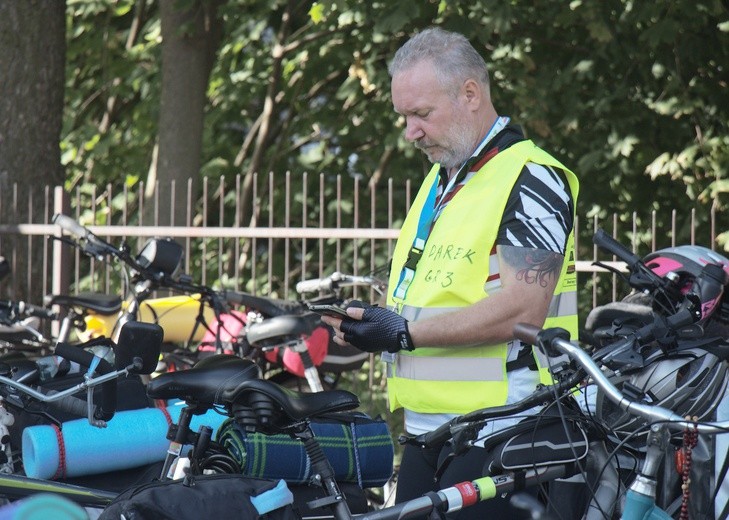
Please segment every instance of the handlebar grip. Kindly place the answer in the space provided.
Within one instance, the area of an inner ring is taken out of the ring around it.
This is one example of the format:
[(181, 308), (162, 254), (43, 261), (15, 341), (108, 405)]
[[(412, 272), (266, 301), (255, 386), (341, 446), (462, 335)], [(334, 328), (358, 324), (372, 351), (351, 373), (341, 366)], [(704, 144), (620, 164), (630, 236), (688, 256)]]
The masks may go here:
[(58, 318), (58, 314), (53, 311), (44, 307), (37, 306), (21, 301), (17, 302), (18, 308), (18, 313), (24, 316), (30, 316), (37, 317), (43, 319), (54, 320)]
[(53, 218), (53, 222), (58, 225), (64, 230), (78, 239), (87, 241), (86, 245), (82, 248), (85, 253), (94, 256), (99, 255), (118, 254), (117, 250), (112, 246), (92, 233), (91, 231), (68, 216), (61, 214), (56, 214)]
[(530, 345), (536, 345), (538, 341), (538, 336), (541, 330), (540, 328), (530, 324), (524, 323), (518, 323), (514, 326), (513, 331), (515, 338), (523, 342)]
[(327, 277), (322, 279), (321, 278), (305, 280), (301, 281), (296, 284), (296, 291), (301, 294), (306, 293), (325, 291), (332, 291), (332, 281), (331, 277)]
[[(115, 379), (105, 382), (101, 386), (101, 401), (96, 407), (94, 418), (106, 421), (111, 419), (115, 413), (117, 400), (117, 384)], [(87, 367), (91, 366), (96, 356), (82, 348), (65, 343), (58, 343), (55, 348), (55, 354), (80, 364)], [(108, 361), (101, 359), (98, 364), (97, 371), (103, 375), (112, 372), (114, 369)]]
[(567, 330), (557, 327), (542, 329), (533, 325), (524, 323), (517, 323), (514, 327), (513, 331), (516, 338), (525, 343), (538, 347), (546, 356), (553, 357), (558, 357), (560, 353), (553, 345), (553, 340), (558, 339), (565, 341), (570, 341), (570, 334)]
[[(87, 417), (88, 403), (84, 400), (75, 396), (67, 396), (63, 398), (55, 401), (48, 402), (49, 407), (61, 412), (77, 417)], [(57, 391), (50, 391), (47, 395), (57, 394)], [(92, 405), (92, 409), (95, 414), (96, 407)]]
[(593, 243), (602, 249), (611, 253), (624, 262), (631, 268), (632, 268), (641, 261), (639, 257), (632, 252), (622, 244), (609, 235), (602, 229), (598, 229), (596, 233), (593, 236)]
[(449, 421), (436, 429), (422, 435), (419, 439), (422, 446), (431, 447), (441, 447), (452, 437), (451, 428), (453, 424), (453, 421)]
[(89, 231), (83, 226), (70, 217), (63, 214), (55, 214), (53, 217), (53, 223), (57, 225), (70, 234), (82, 239), (87, 238)]

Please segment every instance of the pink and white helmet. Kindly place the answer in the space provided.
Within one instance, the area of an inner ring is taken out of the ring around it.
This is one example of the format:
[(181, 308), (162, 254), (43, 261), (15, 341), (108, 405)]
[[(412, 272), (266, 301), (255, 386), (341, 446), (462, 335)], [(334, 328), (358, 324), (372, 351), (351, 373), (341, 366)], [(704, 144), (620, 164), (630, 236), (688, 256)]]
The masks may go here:
[[(705, 275), (714, 280), (715, 289), (706, 291), (699, 289), (697, 295), (699, 296), (703, 323), (714, 316), (725, 322), (729, 322), (729, 292), (726, 288), (729, 277), (729, 259), (718, 253), (702, 246), (692, 245), (682, 245), (656, 251), (645, 256), (643, 260), (646, 266), (661, 277), (670, 277), (679, 291), (684, 294), (697, 289), (693, 284), (703, 271)], [(705, 266), (712, 266), (705, 270)]]
[(729, 259), (718, 253), (702, 246), (692, 245), (680, 245), (659, 250), (645, 256), (642, 261), (653, 271), (660, 276), (664, 276), (669, 272), (673, 272), (679, 275), (686, 283), (691, 284), (700, 273), (704, 266), (710, 263), (721, 265), (729, 276)]

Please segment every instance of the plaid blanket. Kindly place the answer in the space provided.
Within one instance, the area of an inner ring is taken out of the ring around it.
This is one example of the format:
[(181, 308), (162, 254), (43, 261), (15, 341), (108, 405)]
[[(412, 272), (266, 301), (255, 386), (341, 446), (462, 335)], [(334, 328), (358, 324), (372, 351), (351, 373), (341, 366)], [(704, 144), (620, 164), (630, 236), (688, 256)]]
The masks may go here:
[[(392, 474), (393, 466), (394, 446), (386, 421), (373, 419), (364, 414), (347, 412), (334, 414), (311, 423), (312, 429), (326, 456), (333, 468), (338, 481), (356, 483), (363, 487), (379, 487), (384, 485)], [(232, 419), (227, 419), (218, 430), (217, 439), (240, 464), (244, 475), (257, 478), (283, 479), (289, 483), (307, 483), (311, 477), (311, 462), (301, 442), (284, 434), (268, 435), (257, 433), (247, 433)]]

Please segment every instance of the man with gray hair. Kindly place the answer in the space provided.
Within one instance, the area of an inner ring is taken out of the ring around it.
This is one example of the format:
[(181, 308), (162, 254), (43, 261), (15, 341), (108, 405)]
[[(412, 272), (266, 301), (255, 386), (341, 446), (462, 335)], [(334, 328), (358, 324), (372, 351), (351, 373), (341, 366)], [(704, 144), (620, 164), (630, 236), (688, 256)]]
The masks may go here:
[[(435, 429), (457, 415), (518, 401), (533, 392), (537, 384), (551, 379), (530, 348), (513, 337), (513, 326), (520, 322), (549, 327), (562, 327), (577, 336), (577, 316), (573, 226), (578, 188), (577, 178), (571, 171), (524, 136), (508, 117), (500, 116), (492, 103), (488, 71), (484, 60), (463, 35), (431, 27), (410, 38), (396, 53), (390, 66), (392, 103), (405, 127), (405, 137), (426, 154), (433, 167), (420, 188), (402, 228), (393, 256), (386, 307), (348, 306), (349, 319), (324, 318), (335, 329), (335, 341), (382, 354), (387, 368), (390, 409), (404, 408), (406, 433), (415, 435)], [(402, 502), (441, 487), (482, 476), (486, 450), (476, 447), (453, 460), (436, 487), (432, 479), (450, 449), (425, 450), (409, 445), (404, 450), (398, 481), (397, 502)], [(520, 517), (507, 501), (495, 499), (462, 510), (455, 518), (484, 518), (491, 513), (508, 513), (507, 519)], [(478, 437), (483, 438), (520, 420), (514, 417), (489, 423)]]

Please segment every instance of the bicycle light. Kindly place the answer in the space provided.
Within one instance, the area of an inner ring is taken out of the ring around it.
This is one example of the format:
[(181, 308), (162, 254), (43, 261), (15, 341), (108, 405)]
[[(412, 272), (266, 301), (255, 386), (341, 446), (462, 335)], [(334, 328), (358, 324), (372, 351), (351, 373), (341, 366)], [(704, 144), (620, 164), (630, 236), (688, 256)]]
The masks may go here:
[(170, 238), (154, 238), (147, 241), (138, 255), (136, 259), (138, 264), (144, 268), (155, 272), (160, 275), (167, 276), (173, 279), (177, 279), (181, 274), (184, 255), (183, 249), (181, 245)]

